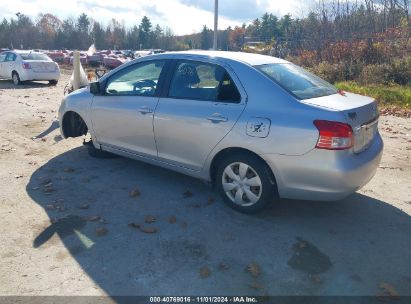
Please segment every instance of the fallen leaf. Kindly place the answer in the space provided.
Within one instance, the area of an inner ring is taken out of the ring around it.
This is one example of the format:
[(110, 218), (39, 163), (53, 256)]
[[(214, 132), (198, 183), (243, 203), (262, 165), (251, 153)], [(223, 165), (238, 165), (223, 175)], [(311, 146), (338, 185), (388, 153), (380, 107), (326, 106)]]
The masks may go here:
[(129, 194), (130, 197), (136, 197), (141, 195), (140, 191), (136, 188), (132, 190)]
[(93, 216), (92, 216), (87, 219), (90, 221), (97, 221), (101, 219), (101, 217), (97, 215)]
[(321, 284), (322, 282), (322, 281), (321, 277), (317, 275), (313, 275), (312, 277), (311, 275), (311, 281), (316, 284)]
[(103, 236), (107, 234), (108, 232), (108, 230), (107, 229), (103, 227), (98, 227), (100, 228), (96, 228), (95, 231), (96, 235), (99, 236)]
[(337, 231), (333, 229), (329, 229), (328, 232), (329, 233), (333, 235), (336, 235), (337, 233)]
[(387, 294), (392, 297), (398, 297), (399, 295), (399, 294), (393, 286), (385, 282), (380, 282), (380, 283), (379, 287)]
[(306, 247), (307, 245), (308, 244), (304, 241), (303, 240), (299, 240), (297, 244), (297, 246), (301, 249)]
[(218, 266), (218, 270), (223, 271), (228, 270), (229, 268), (229, 267), (226, 263), (222, 262), (220, 262)]
[(196, 209), (201, 208), (201, 205), (199, 204), (190, 204), (186, 206), (189, 208), (195, 208)]
[(140, 224), (133, 222), (131, 223), (129, 223), (128, 226), (133, 228), (140, 229)]
[(51, 179), (49, 178), (43, 178), (39, 179), (41, 180), (40, 184), (43, 185), (45, 185), (51, 183)]
[(15, 175), (14, 177), (17, 179), (22, 178), (24, 176), (22, 175)]
[(246, 271), (250, 273), (253, 277), (258, 277), (261, 273), (261, 269), (259, 265), (257, 263), (253, 262), (246, 267)]
[(156, 218), (155, 217), (151, 215), (147, 215), (145, 218), (145, 222), (148, 223), (152, 223), (156, 222)]
[(259, 290), (263, 289), (264, 287), (261, 283), (255, 282), (253, 282), (249, 284), (250, 287), (254, 289)]
[(45, 137), (41, 138), (41, 141), (46, 142), (47, 140), (47, 138), (43, 138)]
[(175, 216), (171, 216), (169, 219), (169, 223), (172, 224), (176, 223), (177, 220)]
[(142, 232), (151, 234), (152, 233), (156, 233), (158, 232), (157, 228), (153, 227), (140, 227), (140, 229)]
[(207, 203), (207, 205), (209, 205), (213, 204), (215, 200), (213, 199), (215, 198), (209, 197)]
[(223, 237), (224, 240), (226, 241), (230, 240), (234, 240), (234, 237), (230, 234), (225, 234)]
[(43, 192), (48, 193), (54, 192), (56, 190), (51, 186), (45, 186), (43, 190)]
[(193, 193), (189, 190), (185, 191), (183, 194), (184, 198), (188, 198), (193, 196)]
[(363, 281), (361, 277), (360, 276), (356, 274), (352, 274), (351, 276), (350, 274), (350, 278), (355, 281), (360, 282), (362, 282)]
[(202, 278), (206, 278), (210, 276), (211, 272), (209, 269), (210, 268), (205, 267), (201, 267), (200, 270), (200, 277)]

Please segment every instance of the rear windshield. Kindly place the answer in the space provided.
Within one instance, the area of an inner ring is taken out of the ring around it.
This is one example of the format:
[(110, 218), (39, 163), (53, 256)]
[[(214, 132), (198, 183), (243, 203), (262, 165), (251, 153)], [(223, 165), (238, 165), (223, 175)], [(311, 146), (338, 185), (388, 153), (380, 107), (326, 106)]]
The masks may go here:
[(42, 61), (50, 61), (50, 59), (47, 55), (43, 54), (35, 53), (21, 53), (20, 55), (23, 59), (24, 60)]
[(332, 85), (320, 78), (310, 73), (302, 68), (290, 63), (283, 63), (279, 64), (268, 64), (256, 66), (255, 67), (299, 99), (307, 99), (330, 95), (337, 93), (337, 89)]

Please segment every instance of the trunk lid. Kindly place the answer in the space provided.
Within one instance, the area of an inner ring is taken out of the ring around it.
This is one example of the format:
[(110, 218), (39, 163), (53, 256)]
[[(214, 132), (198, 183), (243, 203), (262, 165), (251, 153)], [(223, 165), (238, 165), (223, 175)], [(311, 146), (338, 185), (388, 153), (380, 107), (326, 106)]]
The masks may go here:
[(367, 149), (371, 143), (378, 130), (378, 110), (376, 101), (372, 98), (347, 92), (343, 94), (336, 94), (303, 100), (301, 102), (311, 105), (329, 109), (334, 111), (338, 111), (342, 112), (348, 124), (350, 124), (354, 132), (354, 147), (353, 149), (355, 153), (359, 153)]
[(39, 73), (51, 72), (55, 72), (57, 69), (56, 65), (54, 62), (50, 61), (46, 61), (30, 60), (26, 60), (23, 62), (29, 63), (33, 71)]

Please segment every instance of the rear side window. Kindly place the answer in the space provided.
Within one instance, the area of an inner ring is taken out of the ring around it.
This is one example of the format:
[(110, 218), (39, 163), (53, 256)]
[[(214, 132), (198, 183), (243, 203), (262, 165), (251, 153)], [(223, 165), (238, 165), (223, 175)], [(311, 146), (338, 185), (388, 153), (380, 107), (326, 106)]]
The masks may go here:
[(6, 53), (2, 53), (1, 55), (0, 53), (0, 62), (4, 62), (6, 58)]
[(47, 55), (39, 53), (23, 53), (19, 55), (21, 56), (23, 60), (41, 61), (51, 61), (51, 60)]
[(241, 99), (241, 96), (233, 81), (225, 69), (217, 65), (193, 61), (180, 61), (177, 65), (171, 83), (169, 93), (169, 97), (178, 98), (215, 101), (238, 103)]
[(254, 67), (256, 68), (265, 74), (275, 82), (291, 93), (299, 99), (307, 99), (330, 95), (337, 93), (337, 89), (326, 81), (310, 73), (302, 68), (290, 63), (279, 64), (267, 64)]

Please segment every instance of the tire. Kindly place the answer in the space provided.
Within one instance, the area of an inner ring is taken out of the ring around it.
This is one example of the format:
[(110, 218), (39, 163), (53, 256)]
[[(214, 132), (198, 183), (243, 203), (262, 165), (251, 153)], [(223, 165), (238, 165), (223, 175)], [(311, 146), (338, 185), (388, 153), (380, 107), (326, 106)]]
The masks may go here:
[(88, 153), (91, 157), (95, 158), (104, 159), (108, 159), (115, 158), (119, 157), (119, 156), (109, 152), (98, 149), (95, 148), (93, 142), (91, 141), (90, 141), (82, 143), (86, 146), (87, 146)]
[(56, 80), (49, 80), (49, 85), (53, 86), (57, 85), (58, 81)]
[(277, 189), (274, 176), (271, 170), (266, 163), (255, 155), (244, 152), (236, 153), (226, 156), (219, 162), (216, 173), (215, 180), (215, 184), (225, 203), (230, 207), (240, 212), (250, 214), (258, 212), (265, 208), (267, 205), (278, 198)]
[(12, 74), (12, 78), (13, 84), (17, 86), (17, 85), (21, 85), (22, 83), (19, 76), (17, 72), (13, 72)]

